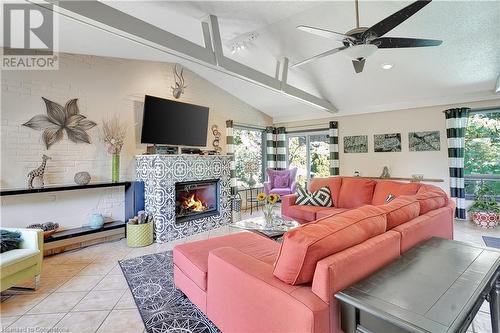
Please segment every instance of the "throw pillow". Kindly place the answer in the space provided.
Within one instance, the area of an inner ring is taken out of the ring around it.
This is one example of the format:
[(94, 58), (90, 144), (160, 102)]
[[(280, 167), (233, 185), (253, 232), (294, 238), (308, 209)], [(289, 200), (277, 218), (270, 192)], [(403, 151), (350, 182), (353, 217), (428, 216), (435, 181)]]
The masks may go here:
[(274, 178), (274, 188), (285, 188), (289, 187), (289, 176), (287, 175), (276, 175)]
[(329, 187), (325, 186), (320, 188), (316, 191), (312, 193), (308, 190), (306, 188), (298, 187), (297, 191), (297, 195), (296, 204), (299, 205), (308, 205), (324, 207), (332, 207), (333, 205), (331, 194)]
[(396, 196), (392, 194), (388, 194), (387, 199), (386, 197), (385, 203), (389, 203), (390, 202), (394, 199), (396, 198)]
[(0, 253), (2, 253), (15, 249), (19, 248), (19, 246), (22, 241), (21, 234), (18, 232), (10, 231), (2, 229), (1, 231), (0, 229)]

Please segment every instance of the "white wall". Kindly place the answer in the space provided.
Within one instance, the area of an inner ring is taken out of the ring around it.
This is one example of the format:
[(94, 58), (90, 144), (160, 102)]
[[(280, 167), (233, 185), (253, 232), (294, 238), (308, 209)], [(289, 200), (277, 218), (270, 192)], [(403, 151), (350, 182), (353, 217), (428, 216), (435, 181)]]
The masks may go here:
[[(61, 54), (59, 71), (2, 71), (1, 152), (1, 188), (26, 187), (27, 173), (39, 165), (42, 153), (51, 156), (46, 169), (46, 184), (72, 184), (74, 175), (77, 171), (89, 171), (94, 181), (110, 180), (111, 174), (111, 160), (98, 136), (102, 119), (117, 113), (129, 128), (121, 158), (121, 179), (130, 180), (134, 178), (134, 155), (143, 153), (146, 147), (140, 144), (140, 133), (144, 95), (147, 94), (172, 99), (171, 88), (174, 83), (172, 68), (173, 64), (71, 54)], [(53, 221), (69, 228), (86, 224), (88, 213), (97, 211), (118, 219), (123, 219), (123, 206), (122, 191), (110, 189), (8, 197), (2, 197), (2, 226), (24, 226), (30, 223)], [(181, 101), (210, 107), (209, 126), (216, 124), (225, 134), (225, 120), (232, 119), (236, 122), (265, 126), (271, 124), (271, 118), (186, 69), (184, 75), (188, 87)], [(69, 99), (77, 98), (81, 114), (99, 125), (88, 131), (93, 143), (73, 143), (66, 138), (46, 150), (41, 139), (41, 132), (20, 125), (37, 115), (47, 113), (41, 96), (64, 105)], [(211, 147), (212, 135), (209, 129), (207, 145)], [(225, 150), (225, 140), (221, 140), (221, 144)]]
[[(424, 178), (435, 178), (444, 179), (444, 183), (431, 183), (440, 187), (449, 192), (449, 183), (445, 118), (442, 111), (452, 107), (465, 107), (478, 108), (500, 106), (500, 99), (494, 101), (467, 103), (456, 105), (449, 105), (394, 111), (348, 116), (339, 116), (328, 119), (277, 124), (280, 126), (285, 126), (288, 131), (296, 131), (308, 129), (328, 127), (329, 120), (338, 120), (339, 127), (340, 175), (352, 176), (356, 170), (363, 176), (380, 176), (384, 166), (388, 166), (391, 176), (398, 177), (409, 177), (413, 174), (424, 174)], [(424, 152), (410, 152), (408, 146), (408, 133), (416, 131), (440, 131), (441, 151)], [(402, 152), (374, 153), (373, 134), (401, 133), (402, 141)], [(344, 153), (343, 137), (353, 135), (368, 135), (368, 153)]]

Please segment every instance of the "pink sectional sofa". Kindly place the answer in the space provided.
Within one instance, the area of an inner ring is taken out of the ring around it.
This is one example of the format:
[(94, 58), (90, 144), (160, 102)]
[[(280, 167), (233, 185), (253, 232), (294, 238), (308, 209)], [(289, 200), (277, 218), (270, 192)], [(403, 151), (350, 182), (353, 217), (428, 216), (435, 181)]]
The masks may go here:
[[(330, 187), (336, 208), (325, 209), (294, 205), (294, 196), (283, 197), (282, 210), (303, 221), (303, 225), (286, 233), (281, 244), (251, 232), (245, 232), (179, 245), (174, 248), (174, 283), (198, 307), (224, 332), (311, 332), (315, 333), (332, 332), (342, 332), (339, 320), (339, 306), (334, 294), (373, 273), (419, 243), (434, 236), (453, 239), (453, 227), (454, 205), (443, 191), (434, 186), (343, 177), (334, 177), (314, 181), (311, 185), (312, 189), (326, 184)], [(396, 199), (385, 203), (388, 194), (396, 195)]]

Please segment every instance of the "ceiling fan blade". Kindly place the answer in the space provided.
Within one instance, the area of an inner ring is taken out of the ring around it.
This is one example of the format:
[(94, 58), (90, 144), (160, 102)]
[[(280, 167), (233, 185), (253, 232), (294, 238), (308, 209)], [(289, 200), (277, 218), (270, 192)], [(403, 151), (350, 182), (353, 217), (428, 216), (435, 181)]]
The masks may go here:
[(366, 59), (362, 58), (358, 58), (360, 59), (353, 59), (352, 62), (356, 73), (361, 73), (363, 71)]
[(303, 65), (314, 60), (322, 58), (341, 51), (347, 48), (348, 47), (343, 46), (338, 48), (332, 49), (317, 55), (304, 60), (294, 64), (290, 66), (291, 68)]
[(369, 43), (376, 45), (379, 48), (401, 48), (422, 47), (437, 46), (443, 43), (441, 40), (423, 39), (408, 38), (390, 37), (382, 37), (374, 40)]
[(386, 18), (372, 26), (363, 33), (361, 38), (364, 40), (380, 37), (396, 27), (420, 10), (425, 6), (433, 0), (418, 0)]
[(356, 40), (356, 39), (350, 36), (340, 33), (325, 29), (308, 26), (302, 25), (300, 25), (296, 28), (302, 31), (306, 32), (326, 38), (331, 39), (333, 39), (342, 43), (345, 39)]

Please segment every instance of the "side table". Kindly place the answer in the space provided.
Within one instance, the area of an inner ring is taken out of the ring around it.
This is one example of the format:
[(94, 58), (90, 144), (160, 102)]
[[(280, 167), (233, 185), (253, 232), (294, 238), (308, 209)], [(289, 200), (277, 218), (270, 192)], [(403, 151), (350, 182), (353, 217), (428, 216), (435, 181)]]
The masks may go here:
[(493, 333), (499, 333), (500, 319), (500, 251), (473, 245), (467, 243), (437, 238), (432, 238), (407, 252), (394, 262), (380, 270), (368, 278), (334, 295), (341, 303), (341, 323), (345, 333), (364, 332), (375, 332), (394, 333), (398, 332), (435, 333), (466, 332), (484, 300), (490, 301), (490, 311)]

